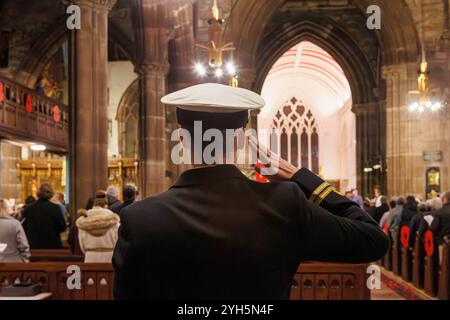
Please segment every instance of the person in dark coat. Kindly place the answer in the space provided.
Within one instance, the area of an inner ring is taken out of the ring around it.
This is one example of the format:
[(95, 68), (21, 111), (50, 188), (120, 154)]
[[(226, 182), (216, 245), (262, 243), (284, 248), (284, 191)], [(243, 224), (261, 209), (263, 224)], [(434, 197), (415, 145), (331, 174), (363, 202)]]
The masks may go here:
[(402, 211), (400, 224), (399, 229), (399, 230), (404, 226), (409, 226), (413, 217), (417, 214), (418, 214), (417, 204), (418, 206), (418, 204), (414, 196), (408, 196), (406, 202)]
[(428, 225), (424, 218), (426, 216), (431, 214), (431, 208), (425, 203), (420, 203), (418, 206), (418, 213), (411, 220), (409, 228), (410, 229), (409, 238), (409, 246), (411, 250), (414, 248), (416, 241), (416, 237), (422, 238), (423, 235), (428, 228)]
[(380, 223), (381, 219), (385, 213), (389, 211), (390, 209), (389, 204), (388, 206), (387, 198), (384, 196), (383, 195), (380, 199), (381, 206), (375, 208), (373, 212), (373, 216), (372, 216), (377, 223)]
[(23, 226), (28, 238), (31, 249), (55, 249), (62, 248), (60, 233), (66, 230), (66, 222), (62, 216), (60, 208), (49, 200), (54, 196), (53, 188), (48, 184), (44, 184), (40, 186), (38, 193), (38, 199), (36, 203), (25, 209), (23, 213), (24, 223), (23, 221)]
[(450, 192), (446, 192), (442, 197), (443, 206), (440, 210), (435, 211), (433, 215), (434, 219), (431, 225), (431, 229), (433, 233), (438, 240), (438, 241), (442, 242), (445, 236), (450, 236)]
[(132, 185), (128, 185), (126, 186), (125, 186), (122, 193), (123, 197), (123, 203), (118, 207), (114, 208), (113, 212), (120, 215), (120, 213), (122, 210), (136, 201), (137, 193), (137, 188)]
[[(280, 159), (278, 174), (269, 177), (273, 182), (264, 184), (250, 180), (233, 164), (220, 164), (220, 156), (216, 154), (216, 162), (207, 166), (205, 159), (191, 170), (185, 171), (168, 191), (132, 204), (123, 210), (118, 242), (112, 259), (115, 272), (114, 295), (115, 299), (192, 299), (203, 300), (230, 299), (288, 299), (293, 277), (301, 262), (309, 260), (354, 263), (366, 263), (376, 261), (384, 256), (389, 246), (389, 240), (374, 220), (355, 203), (339, 194), (334, 187), (306, 169), (297, 170)], [(248, 110), (260, 108), (265, 103), (260, 96), (247, 90), (215, 84), (203, 84), (177, 92), (163, 99), (164, 103), (178, 105), (177, 118), (185, 133), (190, 133), (199, 121), (205, 130), (215, 128), (219, 130), (244, 128), (248, 118)], [(182, 134), (181, 141), (191, 161), (196, 151), (189, 147), (188, 135)], [(219, 112), (228, 106), (235, 112)], [(209, 112), (201, 108), (206, 106), (210, 107)], [(184, 110), (184, 101), (190, 104)], [(198, 99), (201, 105), (191, 102)]]

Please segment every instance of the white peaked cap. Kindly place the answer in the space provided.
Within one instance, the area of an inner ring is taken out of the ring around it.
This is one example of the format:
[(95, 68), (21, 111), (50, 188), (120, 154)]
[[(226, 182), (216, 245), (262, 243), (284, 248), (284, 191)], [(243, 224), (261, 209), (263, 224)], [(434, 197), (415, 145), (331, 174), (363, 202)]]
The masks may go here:
[(229, 113), (260, 109), (265, 106), (265, 101), (260, 95), (248, 90), (215, 83), (206, 83), (204, 84), (196, 85), (167, 95), (161, 99), (161, 102), (167, 105), (174, 105), (181, 109), (189, 111), (206, 112)]

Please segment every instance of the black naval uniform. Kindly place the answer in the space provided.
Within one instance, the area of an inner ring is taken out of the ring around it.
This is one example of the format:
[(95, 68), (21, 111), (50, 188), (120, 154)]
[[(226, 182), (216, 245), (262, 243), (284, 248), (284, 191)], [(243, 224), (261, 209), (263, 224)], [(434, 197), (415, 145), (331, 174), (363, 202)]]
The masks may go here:
[(182, 174), (174, 186), (166, 192), (131, 205), (123, 210), (118, 242), (114, 252), (113, 263), (115, 271), (114, 295), (116, 299), (288, 299), (292, 278), (301, 262), (308, 260), (355, 263), (364, 263), (378, 260), (387, 252), (389, 240), (373, 219), (356, 204), (337, 193), (334, 188), (306, 169), (301, 170), (288, 182), (262, 184), (249, 180), (234, 166), (224, 165), (190, 170)]

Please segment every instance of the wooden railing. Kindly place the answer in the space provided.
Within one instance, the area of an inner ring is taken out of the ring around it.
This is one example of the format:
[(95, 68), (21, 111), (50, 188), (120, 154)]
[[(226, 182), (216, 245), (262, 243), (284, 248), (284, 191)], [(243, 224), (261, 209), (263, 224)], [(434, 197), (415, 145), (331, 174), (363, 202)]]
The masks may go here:
[(69, 142), (69, 110), (67, 106), (53, 99), (38, 94), (33, 90), (0, 76), (0, 132), (2, 136), (14, 139), (18, 139), (45, 144), (58, 149), (68, 150)]
[[(52, 292), (52, 299), (61, 300), (108, 300), (112, 299), (114, 273), (111, 264), (89, 264), (74, 262), (35, 262), (24, 264), (0, 264), (0, 287), (18, 282), (30, 281), (34, 283), (41, 283), (45, 292)], [(367, 276), (366, 271), (367, 265), (354, 265), (311, 263), (305, 263), (299, 269), (293, 280), (290, 299), (295, 300), (359, 300), (370, 299), (370, 292), (366, 285)], [(67, 274), (67, 268), (71, 265), (79, 266), (81, 273), (81, 289), (68, 289), (67, 281), (71, 274)]]

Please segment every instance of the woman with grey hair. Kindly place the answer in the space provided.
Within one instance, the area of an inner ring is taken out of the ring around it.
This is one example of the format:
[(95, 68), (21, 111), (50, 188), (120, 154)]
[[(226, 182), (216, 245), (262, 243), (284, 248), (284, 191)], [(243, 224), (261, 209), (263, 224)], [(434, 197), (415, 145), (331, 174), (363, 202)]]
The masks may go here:
[(6, 263), (29, 262), (30, 254), (30, 249), (27, 238), (21, 223), (10, 215), (11, 211), (8, 204), (5, 200), (0, 200), (0, 263)]

